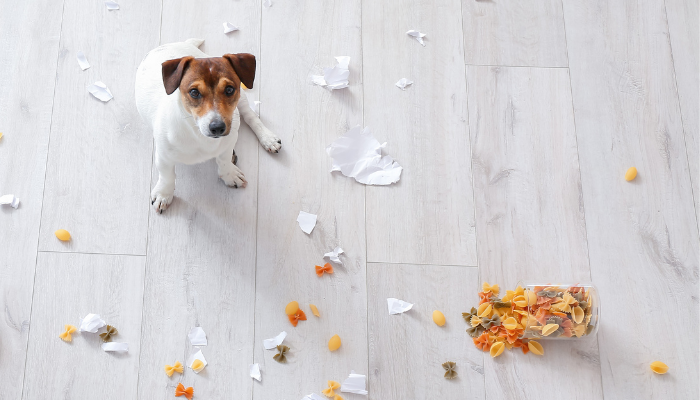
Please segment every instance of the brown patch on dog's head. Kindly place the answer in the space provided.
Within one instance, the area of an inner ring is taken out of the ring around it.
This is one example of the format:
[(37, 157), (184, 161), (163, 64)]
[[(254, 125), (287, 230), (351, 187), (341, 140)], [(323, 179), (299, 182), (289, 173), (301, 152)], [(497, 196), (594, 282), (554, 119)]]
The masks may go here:
[(255, 57), (250, 54), (227, 54), (221, 57), (197, 59), (189, 57), (166, 61), (162, 65), (163, 82), (167, 95), (173, 94), (179, 87), (181, 99), (186, 111), (194, 117), (201, 131), (205, 136), (218, 138), (229, 134), (233, 115), (240, 97), (241, 81), (249, 88), (252, 88), (255, 74)]

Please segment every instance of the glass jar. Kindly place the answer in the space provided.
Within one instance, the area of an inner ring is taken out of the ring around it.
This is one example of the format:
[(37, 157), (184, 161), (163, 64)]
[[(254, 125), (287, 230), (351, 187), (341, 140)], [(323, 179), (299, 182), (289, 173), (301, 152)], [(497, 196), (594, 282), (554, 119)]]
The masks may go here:
[(522, 338), (533, 339), (569, 339), (578, 340), (595, 336), (600, 322), (600, 303), (597, 289), (590, 283), (559, 283), (531, 282), (527, 281), (518, 283), (524, 290), (524, 296), (527, 303), (527, 321), (524, 325), (524, 332)]

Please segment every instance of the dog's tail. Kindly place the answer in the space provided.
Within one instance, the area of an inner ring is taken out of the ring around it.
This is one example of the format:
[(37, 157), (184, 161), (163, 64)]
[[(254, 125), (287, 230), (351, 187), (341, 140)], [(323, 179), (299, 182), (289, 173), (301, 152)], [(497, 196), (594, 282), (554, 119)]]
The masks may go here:
[(184, 42), (192, 45), (198, 48), (204, 43), (204, 41), (203, 39), (192, 38), (185, 40), (186, 41)]

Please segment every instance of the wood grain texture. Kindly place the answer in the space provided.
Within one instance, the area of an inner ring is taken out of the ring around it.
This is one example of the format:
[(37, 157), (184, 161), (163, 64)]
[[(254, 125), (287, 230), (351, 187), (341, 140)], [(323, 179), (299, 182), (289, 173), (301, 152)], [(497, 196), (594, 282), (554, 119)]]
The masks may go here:
[[(366, 292), (364, 216), (364, 187), (353, 180), (330, 172), (330, 160), (324, 148), (353, 126), (362, 123), (362, 59), (360, 37), (361, 1), (333, 0), (327, 1), (298, 0), (274, 2), (271, 8), (263, 8), (261, 49), (265, 64), (261, 70), (260, 88), (263, 122), (282, 139), (280, 154), (270, 155), (261, 150), (259, 178), (255, 331), (255, 361), (262, 366), (262, 383), (255, 382), (253, 399), (299, 399), (312, 392), (319, 393), (327, 386), (327, 380), (344, 381), (352, 369), (361, 374), (367, 374)], [(310, 75), (322, 73), (322, 68), (336, 65), (334, 56), (350, 56), (350, 87), (332, 92), (311, 83)], [(273, 360), (274, 351), (263, 349), (263, 340), (275, 336), (283, 330), (289, 333), (284, 343), (292, 348), (287, 364), (280, 364)], [(332, 250), (339, 245), (347, 252), (341, 258), (345, 265), (335, 267), (335, 274), (316, 277), (314, 266), (324, 264), (323, 254)], [(299, 302), (308, 319), (293, 327), (284, 312), (285, 304), (294, 300)], [(296, 220), (300, 210), (318, 215), (317, 227), (308, 235), (302, 232)], [(342, 347), (331, 354), (326, 344), (334, 334), (341, 336)], [(314, 317), (309, 308), (310, 302), (318, 307), (321, 317)]]
[[(152, 136), (138, 115), (134, 102), (134, 80), (136, 69), (146, 52), (157, 45), (161, 3), (151, 1), (123, 3), (119, 11), (108, 11), (102, 1), (80, 0), (66, 2), (61, 40), (61, 55), (59, 59), (47, 170), (39, 249), (54, 251), (145, 255), (146, 250), (147, 219), (149, 204)], [(85, 89), (96, 81), (103, 81), (110, 89), (115, 98), (106, 104), (94, 97)], [(83, 51), (92, 66), (82, 72), (76, 60), (77, 51)], [(58, 229), (65, 229), (72, 233), (71, 242), (59, 242), (52, 233)]]
[[(122, 256), (48, 253), (40, 252), (37, 260), (36, 277), (23, 399), (57, 398), (84, 399), (98, 397), (104, 399), (136, 399), (136, 383), (138, 378), (143, 294), (144, 256)], [(79, 328), (81, 318), (91, 313), (99, 314), (104, 321), (118, 329), (118, 335), (114, 337), (113, 342), (129, 343), (129, 353), (107, 353), (101, 349), (102, 341), (98, 334), (85, 333), (75, 333), (71, 343), (64, 342), (57, 336), (63, 332), (65, 324), (72, 324)]]
[(463, 29), (465, 48), (465, 60), (467, 64), (480, 65), (562, 67), (568, 66), (566, 40), (561, 2), (557, 0), (527, 1), (512, 2), (494, 1), (464, 0), (462, 4), (463, 18)]
[(687, 152), (694, 194), (696, 217), (700, 218), (700, 125), (699, 120), (700, 108), (700, 64), (699, 60), (700, 44), (700, 34), (698, 26), (699, 8), (699, 2), (695, 0), (666, 0), (665, 3), (675, 75), (678, 92)]
[[(248, 400), (252, 397), (252, 380), (248, 374), (248, 366), (253, 360), (255, 286), (255, 252), (258, 168), (258, 140), (246, 125), (242, 122), (236, 150), (238, 162), (248, 181), (247, 187), (240, 189), (228, 188), (218, 177), (216, 163), (212, 160), (196, 166), (176, 166), (177, 181), (173, 203), (162, 215), (151, 211), (149, 231), (141, 365), (138, 393), (140, 399), (172, 399), (178, 382), (194, 387), (196, 398)], [(195, 3), (184, 1), (165, 1), (163, 11), (162, 44), (194, 37), (205, 39), (204, 50), (214, 57), (231, 52), (247, 51), (257, 55), (259, 19), (254, 10), (260, 10), (260, 3), (255, 1), (228, 3), (209, 1)], [(188, 340), (187, 334), (194, 326), (201, 326), (207, 334), (208, 345), (201, 349), (209, 364), (199, 375), (187, 367), (183, 375), (165, 376), (162, 366), (179, 361), (185, 364), (190, 355), (198, 351)], [(222, 24), (226, 19), (241, 30), (224, 36)]]
[[(3, 315), (0, 324), (0, 376), (3, 383), (1, 398), (14, 399), (21, 398), (31, 307), (37, 249), (51, 117), (63, 2), (42, 0), (29, 7), (24, 3), (4, 1), (0, 6), (0, 47), (4, 55), (0, 58), (0, 131), (4, 135), (0, 140), (0, 195), (13, 193), (21, 199), (18, 210), (6, 205), (0, 207), (0, 309)], [(40, 29), (36, 29), (34, 8), (39, 8), (52, 15)]]
[[(475, 190), (480, 274), (483, 281), (501, 285), (502, 291), (515, 288), (519, 280), (590, 281), (584, 210), (568, 70), (563, 69), (519, 68), (468, 66), (469, 113)], [(566, 343), (544, 342), (545, 358), (513, 351), (493, 360), (487, 358), (484, 364), (487, 399), (539, 399), (542, 392), (540, 377), (561, 374), (578, 377), (561, 386), (554, 385), (547, 390), (550, 396), (589, 399), (602, 398), (597, 341), (592, 340)]]
[[(368, 260), (372, 262), (408, 263), (450, 265), (476, 265), (475, 229), (466, 97), (465, 71), (462, 39), (458, 34), (462, 23), (459, 0), (419, 1), (411, 3), (363, 1), (362, 22), (365, 125), (370, 126), (379, 143), (388, 142), (386, 151), (405, 168), (400, 181), (388, 187), (366, 187)], [(404, 32), (414, 28), (427, 34), (424, 47)], [(393, 85), (404, 77), (416, 82), (404, 92)]]
[[(484, 362), (493, 362), (485, 359), (488, 354), (484, 354), (473, 345), (471, 338), (465, 331), (468, 326), (460, 314), (469, 310), (471, 304), (478, 304), (479, 272), (477, 268), (447, 266), (378, 264), (370, 263), (368, 267), (368, 314), (370, 362), (369, 387), (369, 399), (397, 400), (402, 399), (484, 399)], [(389, 315), (386, 300), (390, 297), (397, 298), (414, 304), (413, 309), (403, 314)], [(458, 377), (453, 380), (446, 380), (441, 364), (448, 361), (456, 361)], [(433, 310), (440, 310), (446, 316), (446, 324), (439, 328), (432, 320)]]
[[(697, 396), (698, 344), (698, 232), (695, 218), (680, 109), (673, 79), (673, 66), (663, 2), (617, 2), (597, 1), (584, 3), (566, 0), (564, 4), (571, 71), (571, 76), (592, 278), (598, 287), (605, 310), (598, 336), (605, 398), (689, 398)], [(681, 316), (682, 329), (672, 329), (648, 321), (668, 315)], [(671, 367), (669, 375), (654, 376), (649, 369), (649, 363), (659, 359)], [(632, 183), (623, 179), (625, 170), (634, 164), (640, 173)]]

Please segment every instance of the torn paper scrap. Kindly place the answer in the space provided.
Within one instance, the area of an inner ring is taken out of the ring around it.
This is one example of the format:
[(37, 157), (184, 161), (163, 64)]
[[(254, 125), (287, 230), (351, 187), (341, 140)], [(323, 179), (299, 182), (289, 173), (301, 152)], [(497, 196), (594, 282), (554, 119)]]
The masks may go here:
[(300, 400), (328, 400), (323, 397), (314, 393), (312, 393), (310, 394), (305, 396)]
[(261, 381), (261, 373), (260, 368), (258, 363), (253, 364), (249, 365), (249, 370), (250, 376), (258, 381)]
[(128, 352), (128, 344), (126, 343), (108, 342), (101, 345), (102, 349), (106, 352)]
[(413, 81), (411, 81), (406, 78), (401, 78), (395, 85), (402, 90), (404, 90), (405, 91), (407, 86), (409, 86), (413, 84)]
[(207, 362), (201, 350), (196, 353), (190, 356), (187, 363), (190, 368), (196, 373), (201, 372), (207, 364)]
[(264, 348), (268, 350), (273, 349), (274, 349), (283, 342), (287, 335), (287, 331), (283, 331), (275, 337), (274, 338), (266, 339), (263, 342)]
[(387, 299), (389, 314), (391, 315), (403, 313), (410, 310), (413, 306), (413, 304), (394, 298), (389, 298)]
[(21, 200), (12, 194), (8, 194), (0, 197), (0, 205), (9, 205), (14, 208), (17, 209), (20, 201)]
[(120, 9), (119, 5), (115, 2), (110, 0), (108, 0), (104, 2), (106, 6), (109, 11), (115, 10), (119, 10)]
[(324, 68), (324, 72), (323, 76), (317, 75), (312, 75), (312, 82), (331, 90), (346, 88), (348, 87), (349, 70), (348, 68), (350, 60), (350, 57), (346, 56), (335, 57), (338, 63), (336, 66)]
[(339, 255), (344, 253), (343, 249), (339, 247), (337, 247), (332, 251), (324, 254), (324, 258), (328, 258), (329, 260), (330, 261), (338, 264), (343, 265), (342, 261), (339, 259)]
[(332, 160), (332, 171), (340, 171), (343, 175), (354, 178), (358, 182), (370, 185), (387, 185), (398, 182), (403, 168), (388, 155), (382, 156), (381, 149), (385, 147), (387, 143), (381, 144), (372, 136), (370, 129), (366, 126), (363, 130), (357, 125), (341, 137), (332, 142), (326, 149)]
[(104, 102), (110, 101), (113, 97), (111, 92), (103, 82), (97, 81), (92, 85), (88, 85), (87, 89), (93, 96)]
[(195, 327), (191, 329), (188, 335), (190, 341), (193, 346), (207, 346), (207, 341), (206, 334), (201, 327)]
[(82, 321), (79, 328), (80, 332), (97, 333), (98, 330), (106, 325), (105, 321), (101, 319), (98, 314), (88, 314)]
[(272, 1), (270, 0), (263, 0), (263, 5), (267, 7), (271, 7), (272, 5)]
[(366, 375), (357, 374), (352, 370), (348, 378), (342, 382), (340, 390), (342, 392), (352, 393), (364, 395), (368, 395), (368, 391), (366, 389)]
[(300, 227), (305, 233), (310, 234), (314, 228), (317, 220), (317, 215), (312, 214), (302, 211), (301, 210), (298, 216), (297, 221)]
[(425, 46), (425, 44), (423, 38), (427, 35), (425, 34), (415, 30), (410, 30), (406, 32), (406, 34), (414, 38), (423, 46)]
[(90, 65), (86, 58), (85, 54), (81, 51), (77, 51), (76, 57), (80, 67), (83, 71), (91, 67), (90, 66)]
[(259, 111), (261, 102), (259, 101), (254, 101), (250, 103), (249, 102), (250, 107), (253, 111), (255, 114), (259, 116)]
[(234, 31), (238, 31), (240, 29), (228, 22), (224, 22), (223, 25), (224, 29), (224, 33), (227, 34)]

